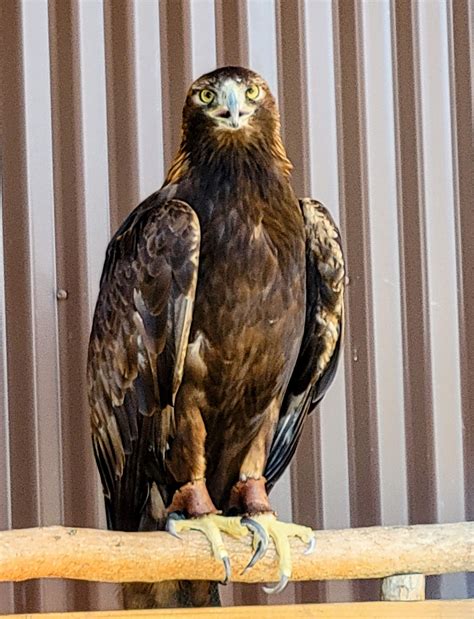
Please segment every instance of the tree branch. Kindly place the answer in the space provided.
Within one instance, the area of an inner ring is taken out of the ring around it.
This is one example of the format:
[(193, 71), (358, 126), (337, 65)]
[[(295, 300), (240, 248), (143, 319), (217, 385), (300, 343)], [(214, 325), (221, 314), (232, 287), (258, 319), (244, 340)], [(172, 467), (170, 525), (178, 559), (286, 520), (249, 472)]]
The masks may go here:
[[(223, 565), (212, 557), (207, 541), (202, 534), (195, 532), (184, 534), (181, 541), (164, 532), (148, 533), (129, 533), (53, 526), (53, 527), (0, 531), (0, 581), (18, 581), (36, 578), (67, 578), (111, 582), (147, 582), (182, 579), (219, 580), (223, 578)], [(304, 545), (296, 538), (291, 541), (293, 568), (292, 580), (323, 580), (385, 577), (395, 574), (421, 574), (430, 575), (474, 570), (474, 523), (465, 523), (400, 527), (377, 527), (316, 532), (317, 540), (315, 553), (303, 556)], [(265, 557), (243, 575), (242, 571), (252, 555), (250, 537), (242, 539), (224, 538), (232, 566), (232, 581), (237, 582), (269, 582), (278, 580), (278, 569), (272, 544)]]

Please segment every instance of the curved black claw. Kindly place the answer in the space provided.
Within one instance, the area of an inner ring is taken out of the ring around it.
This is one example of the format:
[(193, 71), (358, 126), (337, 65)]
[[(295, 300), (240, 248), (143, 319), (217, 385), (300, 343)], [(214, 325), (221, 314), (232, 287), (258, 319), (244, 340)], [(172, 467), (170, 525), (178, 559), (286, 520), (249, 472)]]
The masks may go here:
[(279, 593), (283, 591), (287, 585), (289, 581), (289, 577), (283, 574), (282, 575), (280, 579), (280, 580), (276, 585), (272, 586), (263, 586), (262, 588), (265, 593), (270, 594), (274, 594)]
[(253, 519), (248, 517), (241, 518), (241, 524), (247, 527), (253, 534), (257, 541), (257, 547), (251, 559), (242, 572), (243, 575), (248, 569), (253, 567), (265, 554), (268, 548), (269, 542), (268, 534), (262, 525)]
[(222, 558), (223, 563), (225, 572), (224, 580), (219, 583), (226, 586), (230, 580), (231, 576), (231, 569), (230, 560), (228, 556), (226, 556)]
[(168, 515), (168, 517), (166, 521), (165, 530), (176, 538), (181, 540), (183, 538), (176, 532), (175, 522), (181, 520), (185, 519), (185, 516), (175, 512), (173, 512)]
[(303, 554), (306, 555), (312, 554), (314, 552), (316, 545), (316, 537), (313, 536), (310, 541), (306, 549)]

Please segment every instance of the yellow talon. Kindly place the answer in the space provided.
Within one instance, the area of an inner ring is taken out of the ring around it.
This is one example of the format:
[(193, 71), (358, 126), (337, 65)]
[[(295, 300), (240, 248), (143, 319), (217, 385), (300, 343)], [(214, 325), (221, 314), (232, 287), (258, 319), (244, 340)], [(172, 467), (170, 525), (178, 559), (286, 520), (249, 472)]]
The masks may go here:
[(305, 553), (313, 552), (315, 540), (314, 532), (308, 527), (278, 521), (273, 514), (266, 513), (257, 515), (253, 517), (228, 517), (216, 514), (210, 514), (196, 518), (188, 519), (178, 519), (171, 515), (168, 521), (167, 530), (178, 538), (180, 532), (194, 530), (199, 531), (204, 534), (209, 541), (213, 555), (224, 564), (225, 575), (224, 584), (230, 580), (231, 570), (229, 556), (224, 544), (221, 532), (237, 538), (246, 536), (250, 530), (252, 534), (252, 545), (254, 553), (244, 572), (251, 568), (266, 553), (269, 537), (273, 540), (279, 561), (280, 580), (274, 587), (264, 587), (265, 593), (277, 593), (284, 589), (292, 574), (292, 567), (289, 537), (297, 537), (309, 545)]
[[(253, 530), (255, 537), (263, 535), (257, 531), (262, 529), (265, 534), (273, 540), (279, 560), (280, 581), (273, 587), (264, 587), (265, 593), (276, 593), (283, 590), (291, 577), (292, 571), (291, 552), (290, 550), (289, 537), (297, 537), (309, 545), (305, 553), (308, 554), (314, 550), (315, 538), (314, 533), (311, 528), (291, 523), (279, 522), (273, 514), (261, 514), (253, 517), (244, 519), (243, 523)], [(247, 569), (256, 563), (253, 557), (251, 561), (246, 569)]]
[(208, 514), (197, 518), (187, 519), (170, 519), (167, 527), (169, 532), (179, 537), (179, 533), (192, 530), (199, 531), (204, 534), (210, 543), (212, 552), (215, 558), (223, 562), (225, 572), (224, 585), (228, 582), (231, 576), (231, 570), (229, 557), (222, 538), (221, 531), (235, 537), (247, 536), (248, 532), (247, 528), (240, 523), (241, 517), (228, 517), (216, 514)]

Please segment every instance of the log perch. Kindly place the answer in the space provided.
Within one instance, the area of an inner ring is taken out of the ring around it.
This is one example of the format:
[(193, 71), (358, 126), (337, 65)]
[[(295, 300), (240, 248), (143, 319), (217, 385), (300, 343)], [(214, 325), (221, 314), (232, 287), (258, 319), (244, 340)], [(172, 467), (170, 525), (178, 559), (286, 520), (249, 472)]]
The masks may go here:
[[(198, 532), (185, 533), (181, 541), (164, 532), (131, 533), (54, 526), (50, 527), (0, 531), (0, 581), (20, 581), (39, 578), (65, 578), (109, 582), (147, 582), (182, 579), (222, 580), (224, 566), (211, 555), (208, 541)], [(401, 527), (375, 527), (355, 529), (316, 531), (317, 541), (315, 553), (308, 556), (303, 555), (304, 545), (297, 538), (291, 541), (294, 581), (373, 578), (381, 578), (398, 574), (420, 574), (431, 575), (474, 570), (474, 522), (466, 523)], [(264, 558), (244, 574), (242, 572), (252, 553), (250, 536), (237, 540), (226, 536), (225, 541), (232, 565), (232, 582), (272, 582), (278, 580), (278, 570), (272, 543)]]

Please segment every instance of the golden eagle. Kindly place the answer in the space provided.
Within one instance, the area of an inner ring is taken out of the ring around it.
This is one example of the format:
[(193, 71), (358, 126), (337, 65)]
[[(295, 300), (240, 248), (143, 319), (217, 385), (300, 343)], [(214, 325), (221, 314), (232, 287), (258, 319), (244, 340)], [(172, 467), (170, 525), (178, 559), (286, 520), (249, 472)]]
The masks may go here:
[[(266, 495), (291, 461), (308, 414), (319, 404), (334, 376), (341, 344), (344, 268), (339, 232), (324, 206), (310, 199), (297, 200), (290, 184), (291, 166), (282, 143), (278, 108), (266, 82), (258, 74), (240, 67), (224, 67), (203, 76), (192, 84), (184, 105), (181, 144), (161, 189), (142, 202), (123, 222), (108, 246), (89, 344), (88, 383), (94, 453), (102, 480), (109, 528), (128, 531), (166, 529), (173, 533), (190, 527), (204, 532), (224, 564), (227, 579), (231, 568), (219, 532), (230, 529), (236, 534), (253, 533), (256, 551), (249, 567), (265, 553), (269, 537), (279, 542), (281, 581), (272, 590), (282, 590), (292, 572), (287, 552), (289, 535), (297, 535), (313, 544), (311, 529), (277, 521)], [(130, 608), (218, 604), (217, 584), (195, 581), (124, 586), (125, 605)]]

